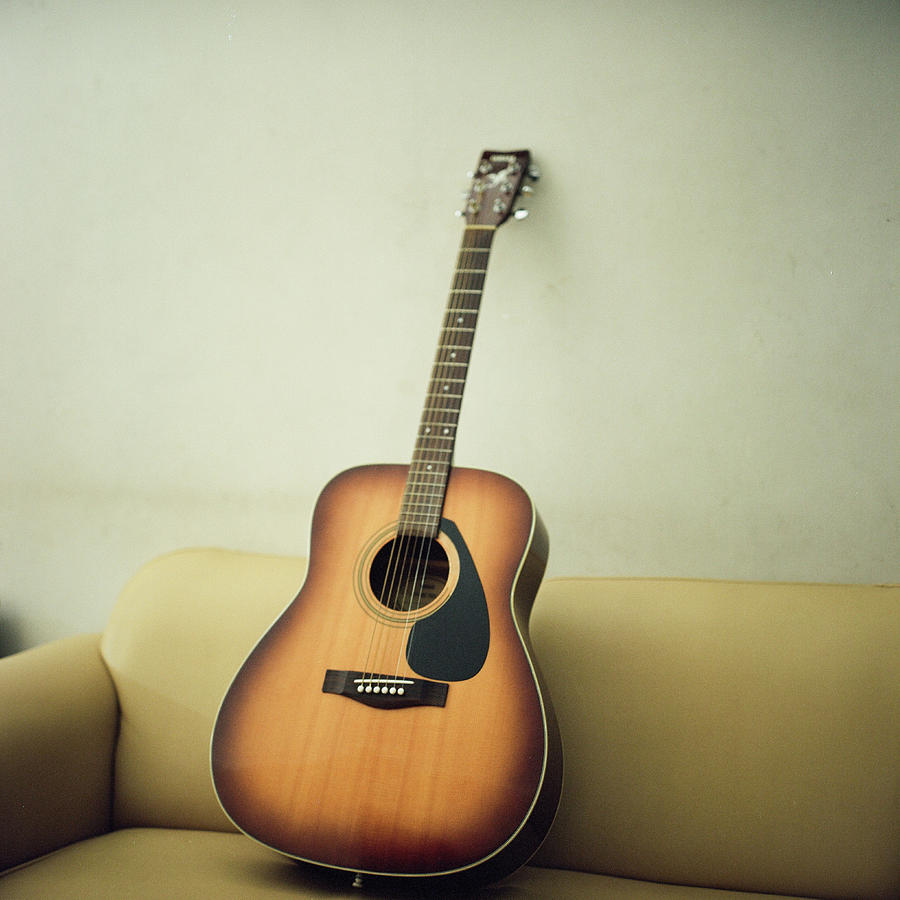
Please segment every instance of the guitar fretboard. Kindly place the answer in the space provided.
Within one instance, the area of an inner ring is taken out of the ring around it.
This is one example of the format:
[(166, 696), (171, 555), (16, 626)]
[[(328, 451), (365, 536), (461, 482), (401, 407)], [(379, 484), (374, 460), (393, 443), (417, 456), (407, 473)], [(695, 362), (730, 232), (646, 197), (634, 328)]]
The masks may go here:
[(418, 432), (400, 512), (399, 529), (400, 534), (434, 538), (438, 533), (456, 437), (458, 421), (490, 251), (496, 227), (469, 225), (464, 232)]

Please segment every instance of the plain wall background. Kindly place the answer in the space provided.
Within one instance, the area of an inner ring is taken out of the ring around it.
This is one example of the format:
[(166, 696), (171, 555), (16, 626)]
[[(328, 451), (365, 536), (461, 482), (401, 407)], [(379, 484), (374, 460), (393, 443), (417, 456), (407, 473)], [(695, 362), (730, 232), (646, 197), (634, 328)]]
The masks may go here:
[(900, 581), (898, 496), (900, 12), (897, 2), (727, 2), (672, 0), (429, 2), (14, 2), (0, 4), (2, 403), (0, 629), (6, 649), (104, 625), (120, 585), (146, 560), (169, 549), (197, 544), (305, 555), (313, 501), (328, 478), (348, 465), (409, 459), (462, 227), (452, 213), (481, 150), (530, 147), (544, 172), (529, 220), (504, 225), (496, 239), (462, 417), (456, 463), (508, 473), (527, 487), (552, 536), (549, 574), (648, 575), (859, 582)]

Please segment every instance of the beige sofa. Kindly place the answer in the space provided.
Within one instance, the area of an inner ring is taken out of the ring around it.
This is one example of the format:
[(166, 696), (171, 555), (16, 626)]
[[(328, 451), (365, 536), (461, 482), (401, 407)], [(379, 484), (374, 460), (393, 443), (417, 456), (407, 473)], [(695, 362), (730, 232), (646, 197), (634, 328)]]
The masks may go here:
[[(536, 603), (530, 630), (553, 697), (567, 754), (562, 805), (550, 835), (530, 865), (476, 896), (547, 898), (744, 898), (764, 892), (797, 897), (900, 897), (900, 587), (718, 582), (686, 580), (574, 578), (545, 581)], [(0, 660), (0, 897), (143, 898), (360, 897), (374, 892), (353, 889), (346, 875), (303, 868), (234, 832), (216, 803), (208, 770), (209, 737), (218, 702), (242, 658), (303, 581), (304, 560), (214, 550), (186, 550), (150, 562), (126, 587), (103, 634), (69, 638)]]

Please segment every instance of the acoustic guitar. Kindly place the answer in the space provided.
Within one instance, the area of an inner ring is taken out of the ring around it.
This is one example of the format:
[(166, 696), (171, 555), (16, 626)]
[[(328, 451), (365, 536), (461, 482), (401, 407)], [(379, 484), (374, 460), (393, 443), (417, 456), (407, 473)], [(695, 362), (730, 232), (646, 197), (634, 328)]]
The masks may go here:
[(218, 713), (211, 741), (211, 772), (219, 802), (234, 825), (260, 843), (299, 861), (346, 871), (358, 887), (368, 876), (464, 886), (500, 879), (525, 863), (542, 842), (556, 813), (562, 781), (561, 745), (550, 701), (533, 657), (526, 626), (547, 559), (548, 537), (529, 495), (511, 479), (490, 472), (451, 466), (460, 409), (491, 245), (497, 228), (516, 212), (515, 203), (533, 169), (528, 151), (486, 152), (480, 158), (462, 214), (466, 222), (411, 464), (362, 466), (339, 474), (323, 490), (314, 509), (307, 576), (300, 592), (255, 646), (230, 685)]

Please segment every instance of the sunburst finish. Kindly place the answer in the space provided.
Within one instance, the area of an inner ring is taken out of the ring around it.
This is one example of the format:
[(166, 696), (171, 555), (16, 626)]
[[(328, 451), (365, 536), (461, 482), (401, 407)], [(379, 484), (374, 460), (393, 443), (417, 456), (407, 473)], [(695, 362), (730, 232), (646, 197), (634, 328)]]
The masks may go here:
[(299, 594), (261, 639), (235, 677), (220, 707), (210, 747), (213, 781), (220, 803), (235, 825), (258, 841), (297, 860), (357, 873), (473, 883), (497, 879), (523, 864), (540, 844), (553, 819), (559, 799), (562, 764), (556, 721), (529, 648), (528, 616), (547, 561), (547, 536), (529, 496), (503, 475), (451, 466), (458, 417), (489, 253), (496, 227), (508, 217), (529, 163), (529, 152), (484, 153), (466, 208), (466, 226), (411, 465), (366, 466), (346, 471), (327, 484), (314, 510), (308, 574)]

